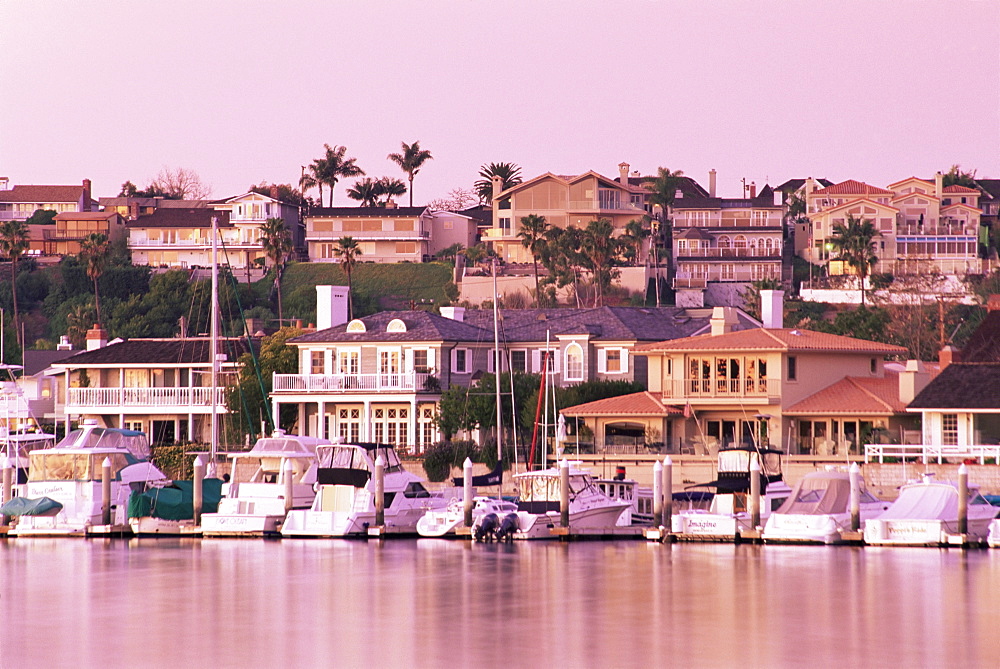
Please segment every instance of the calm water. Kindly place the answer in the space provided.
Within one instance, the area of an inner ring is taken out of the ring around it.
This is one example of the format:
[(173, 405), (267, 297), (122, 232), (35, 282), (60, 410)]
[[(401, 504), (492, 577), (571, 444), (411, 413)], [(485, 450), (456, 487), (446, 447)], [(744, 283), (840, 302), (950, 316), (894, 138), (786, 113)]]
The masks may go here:
[(381, 544), (345, 541), (163, 540), (104, 541), (37, 539), (0, 541), (0, 664), (4, 667), (102, 666), (244, 667), (623, 666), (759, 666), (850, 665), (986, 667), (1000, 665), (1000, 551), (708, 545), (652, 545), (640, 542), (521, 543), (500, 547), (439, 540), (396, 540)]

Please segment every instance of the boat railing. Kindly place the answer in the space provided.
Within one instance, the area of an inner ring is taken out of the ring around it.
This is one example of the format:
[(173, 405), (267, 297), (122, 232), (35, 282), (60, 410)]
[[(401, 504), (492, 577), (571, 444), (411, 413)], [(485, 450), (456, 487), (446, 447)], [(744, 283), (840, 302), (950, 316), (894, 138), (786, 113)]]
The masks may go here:
[(986, 464), (987, 459), (991, 459), (993, 464), (1000, 464), (1000, 444), (966, 445), (883, 444), (882, 444), (867, 444), (865, 448), (865, 461), (884, 463), (886, 459), (911, 458), (916, 459), (925, 464), (932, 462), (942, 463), (947, 459), (975, 460), (980, 464)]

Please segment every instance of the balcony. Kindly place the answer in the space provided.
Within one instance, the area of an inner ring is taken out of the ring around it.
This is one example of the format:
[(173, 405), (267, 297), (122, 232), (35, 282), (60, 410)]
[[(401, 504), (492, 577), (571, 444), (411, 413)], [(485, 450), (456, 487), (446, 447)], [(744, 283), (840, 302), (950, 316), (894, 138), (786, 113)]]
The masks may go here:
[(668, 403), (677, 403), (678, 401), (716, 399), (724, 400), (728, 402), (744, 402), (749, 401), (770, 403), (780, 400), (781, 392), (780, 380), (764, 378), (717, 378), (708, 379), (667, 380), (663, 384), (663, 400)]
[(738, 282), (747, 283), (767, 279), (782, 280), (781, 266), (779, 262), (775, 262), (763, 268), (773, 270), (767, 273), (756, 267), (749, 268), (732, 265), (715, 265), (710, 271), (700, 272), (677, 270), (674, 280), (674, 289), (689, 288), (705, 288), (708, 282)]
[(640, 212), (645, 213), (645, 209), (641, 205), (637, 205), (630, 202), (610, 199), (599, 199), (593, 200), (567, 201), (566, 211), (611, 211)]
[[(210, 249), (212, 245), (211, 237), (198, 237), (183, 239), (174, 239), (170, 240), (145, 238), (136, 236), (129, 239), (129, 248), (146, 248), (188, 250), (194, 249), (201, 250)], [(259, 239), (242, 239), (238, 237), (230, 237), (222, 236), (219, 240), (220, 251), (223, 247), (231, 249), (238, 247), (250, 246), (259, 250), (261, 243)]]
[(896, 232), (897, 236), (960, 236), (958, 237), (976, 236), (978, 226), (972, 225), (965, 225), (958, 223), (951, 224), (945, 223), (940, 224), (901, 224), (897, 225)]
[(781, 246), (773, 247), (731, 247), (727, 248), (709, 247), (678, 249), (676, 255), (678, 259), (683, 258), (762, 258), (780, 260), (782, 251)]
[(92, 409), (106, 409), (130, 411), (140, 410), (185, 413), (207, 413), (211, 411), (213, 395), (217, 406), (225, 410), (225, 389), (204, 387), (168, 387), (164, 388), (136, 387), (103, 387), (101, 388), (70, 388), (67, 409), (73, 411)]
[(273, 374), (273, 392), (302, 392), (323, 394), (334, 393), (422, 392), (438, 392), (440, 388), (437, 377), (431, 373), (403, 372), (397, 373), (343, 374)]
[(311, 230), (306, 233), (306, 241), (323, 241), (338, 240), (348, 235), (358, 241), (418, 241), (427, 240), (431, 237), (429, 231), (386, 231), (382, 230), (376, 231), (319, 231)]
[(782, 230), (783, 225), (780, 217), (762, 219), (750, 218), (732, 218), (722, 219), (718, 218), (696, 219), (686, 219), (678, 216), (673, 223), (673, 228), (677, 231), (692, 227), (697, 228), (721, 228), (738, 229), (745, 228)]

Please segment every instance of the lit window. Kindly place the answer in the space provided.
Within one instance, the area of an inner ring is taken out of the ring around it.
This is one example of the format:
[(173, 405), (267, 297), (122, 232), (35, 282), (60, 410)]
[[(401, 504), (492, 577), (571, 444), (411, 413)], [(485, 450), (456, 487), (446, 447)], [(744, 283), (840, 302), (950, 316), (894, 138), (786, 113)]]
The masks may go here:
[(942, 414), (942, 445), (958, 445), (958, 418), (957, 414)]

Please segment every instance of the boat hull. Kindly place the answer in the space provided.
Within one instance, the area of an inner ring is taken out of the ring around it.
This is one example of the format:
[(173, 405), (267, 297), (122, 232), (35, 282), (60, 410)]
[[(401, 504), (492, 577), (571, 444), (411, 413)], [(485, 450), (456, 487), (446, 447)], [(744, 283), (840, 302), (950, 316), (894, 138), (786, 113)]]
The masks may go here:
[(201, 534), (206, 537), (254, 537), (277, 536), (281, 524), (286, 517), (282, 514), (218, 514), (206, 514), (202, 517)]
[[(948, 521), (936, 519), (893, 519), (889, 520), (871, 519), (865, 524), (864, 537), (865, 543), (872, 545), (944, 546), (950, 544), (949, 537), (959, 537), (958, 520)], [(968, 518), (965, 541), (975, 543), (985, 541), (992, 518)]]

